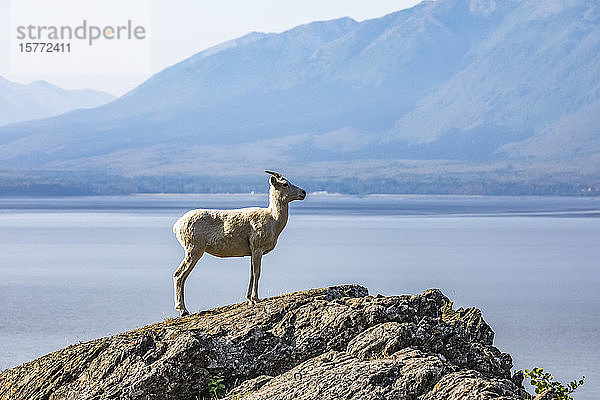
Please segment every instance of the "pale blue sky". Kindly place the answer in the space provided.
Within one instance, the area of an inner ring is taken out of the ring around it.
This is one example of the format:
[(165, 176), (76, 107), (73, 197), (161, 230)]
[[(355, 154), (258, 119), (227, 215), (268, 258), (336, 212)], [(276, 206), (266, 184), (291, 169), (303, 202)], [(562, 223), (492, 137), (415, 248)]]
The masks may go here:
[[(0, 57), (0, 75), (14, 81), (25, 83), (41, 78), (68, 89), (89, 88), (105, 90), (119, 96), (136, 86), (153, 74), (206, 48), (224, 41), (238, 37), (252, 31), (271, 32), (280, 32), (301, 24), (317, 20), (325, 20), (348, 16), (358, 20), (373, 18), (417, 4), (420, 0), (254, 0), (168, 0), (140, 0), (147, 5), (145, 14), (152, 16), (148, 28), (151, 51), (150, 62), (146, 70), (133, 73), (91, 73), (94, 69), (91, 63), (87, 71), (85, 65), (76, 72), (65, 67), (65, 73), (58, 73), (41, 71), (37, 73), (25, 73), (13, 64), (11, 71), (10, 57)], [(11, 1), (18, 2), (19, 7), (35, 10), (37, 5), (48, 4), (48, 0), (0, 0), (0, 33), (0, 53), (5, 54), (18, 45), (9, 41), (14, 34), (10, 19)], [(104, 17), (110, 19), (131, 18), (131, 10), (122, 11), (122, 7), (106, 11)], [(87, 3), (96, 6), (110, 4), (103, 0), (94, 0)], [(69, 16), (69, 7), (63, 7), (60, 13)], [(98, 7), (86, 13), (96, 17)], [(77, 20), (80, 14), (70, 16)], [(55, 20), (43, 23), (56, 24)], [(127, 15), (115, 15), (115, 13), (127, 13)]]

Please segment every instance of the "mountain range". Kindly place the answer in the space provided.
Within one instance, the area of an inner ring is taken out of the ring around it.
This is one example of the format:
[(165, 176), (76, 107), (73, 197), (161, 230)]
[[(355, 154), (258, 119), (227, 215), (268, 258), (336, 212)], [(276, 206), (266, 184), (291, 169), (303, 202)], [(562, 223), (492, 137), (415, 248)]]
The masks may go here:
[(5, 125), (17, 122), (50, 117), (65, 113), (80, 108), (93, 108), (114, 100), (115, 96), (105, 92), (90, 89), (72, 90), (66, 90), (45, 81), (37, 81), (27, 84), (15, 83), (0, 76), (0, 125)]
[(69, 180), (75, 188), (85, 182), (87, 190), (166, 191), (231, 190), (264, 187), (262, 169), (276, 169), (310, 183), (313, 189), (366, 192), (515, 193), (567, 193), (600, 192), (600, 5), (594, 0), (556, 0), (544, 2), (532, 0), (432, 0), (379, 18), (360, 22), (347, 18), (310, 23), (279, 33), (252, 33), (201, 52), (158, 73), (121, 98), (92, 109), (77, 110), (55, 117), (0, 127), (0, 184), (10, 188), (22, 181), (39, 183)]

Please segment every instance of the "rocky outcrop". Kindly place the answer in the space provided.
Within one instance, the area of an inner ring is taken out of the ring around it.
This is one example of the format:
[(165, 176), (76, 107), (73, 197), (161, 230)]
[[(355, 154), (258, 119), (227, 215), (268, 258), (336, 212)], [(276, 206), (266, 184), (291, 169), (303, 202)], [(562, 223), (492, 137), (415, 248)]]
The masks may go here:
[(450, 301), (436, 288), (414, 296), (369, 296), (367, 289), (354, 284), (293, 293), (267, 299), (256, 305), (236, 304), (154, 324), (137, 330), (69, 347), (0, 373), (0, 399), (203, 399), (215, 394), (224, 399), (423, 399), (524, 399), (525, 394), (510, 377), (511, 357), (492, 346), (493, 332), (476, 308), (453, 310)]

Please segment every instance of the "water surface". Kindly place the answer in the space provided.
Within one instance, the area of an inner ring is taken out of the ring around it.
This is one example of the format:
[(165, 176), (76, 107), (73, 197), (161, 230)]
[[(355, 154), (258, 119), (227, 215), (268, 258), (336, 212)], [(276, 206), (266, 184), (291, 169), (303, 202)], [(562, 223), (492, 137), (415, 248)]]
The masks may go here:
[[(600, 198), (405, 196), (312, 196), (303, 202), (292, 203), (290, 220), (275, 250), (264, 257), (260, 288), (263, 298), (294, 290), (356, 282), (369, 288), (371, 294), (413, 294), (437, 286), (459, 306), (477, 306), (496, 333), (495, 345), (512, 355), (517, 369), (542, 365), (564, 381), (586, 374), (586, 383), (576, 396), (577, 400), (596, 399), (600, 390), (600, 351), (597, 343), (600, 338), (600, 275), (597, 264), (600, 259)], [(146, 196), (27, 199), (0, 198), (0, 369), (10, 367), (71, 344), (132, 329), (176, 315), (172, 297), (172, 274), (184, 253), (171, 231), (172, 223), (189, 208), (227, 208), (266, 204), (265, 195), (220, 195)], [(187, 281), (186, 299), (189, 310), (196, 311), (243, 300), (249, 273), (249, 258), (219, 259), (205, 254)]]

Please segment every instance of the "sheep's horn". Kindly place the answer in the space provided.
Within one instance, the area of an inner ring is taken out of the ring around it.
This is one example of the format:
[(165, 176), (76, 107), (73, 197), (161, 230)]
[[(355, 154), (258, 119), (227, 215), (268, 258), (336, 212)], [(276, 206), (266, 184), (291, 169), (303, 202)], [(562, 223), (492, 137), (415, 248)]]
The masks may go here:
[(280, 173), (271, 171), (265, 170), (265, 173), (270, 174), (276, 177), (277, 178), (281, 178), (283, 177)]

